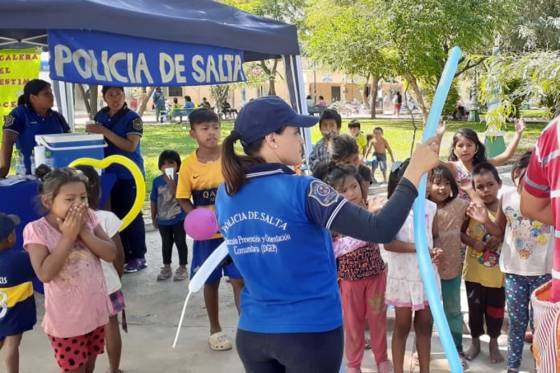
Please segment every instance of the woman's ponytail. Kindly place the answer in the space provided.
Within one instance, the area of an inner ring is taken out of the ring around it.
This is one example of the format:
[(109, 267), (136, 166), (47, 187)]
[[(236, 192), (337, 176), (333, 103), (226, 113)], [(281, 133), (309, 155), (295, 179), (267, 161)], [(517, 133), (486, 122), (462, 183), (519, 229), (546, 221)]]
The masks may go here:
[(238, 132), (232, 131), (224, 140), (222, 146), (222, 170), (228, 195), (232, 195), (236, 193), (246, 181), (245, 175), (242, 162), (242, 158), (235, 153), (235, 143), (241, 138)]

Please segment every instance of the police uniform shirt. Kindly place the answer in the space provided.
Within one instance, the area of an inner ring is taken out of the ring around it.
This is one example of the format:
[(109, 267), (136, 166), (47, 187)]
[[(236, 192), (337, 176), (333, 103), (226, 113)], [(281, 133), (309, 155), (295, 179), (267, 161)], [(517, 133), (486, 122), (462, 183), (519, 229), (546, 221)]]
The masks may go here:
[(31, 174), (34, 170), (31, 170), (31, 158), (33, 150), (36, 145), (35, 139), (35, 135), (50, 134), (70, 133), (70, 128), (64, 117), (58, 112), (51, 110), (48, 111), (46, 116), (41, 116), (26, 105), (20, 105), (12, 110), (10, 114), (4, 118), (4, 131), (15, 132), (18, 136), (16, 142), (16, 148), (22, 153), (27, 174)]
[(0, 339), (7, 336), (19, 334), (26, 331), (31, 330), (36, 322), (36, 312), (32, 281), (34, 274), (28, 254), (22, 251), (10, 249), (10, 250), (0, 251)]
[[(105, 107), (96, 114), (94, 120), (106, 127), (119, 136), (127, 139), (128, 134), (143, 136), (143, 122), (139, 115), (124, 105), (122, 109), (117, 112), (114, 116), (109, 117), (109, 108)], [(112, 155), (122, 155), (132, 160), (140, 169), (144, 175), (144, 162), (141, 153), (141, 147), (139, 142), (134, 152), (125, 151), (119, 148), (108, 140), (108, 145), (105, 149), (105, 157)], [(123, 166), (114, 164), (107, 168), (107, 172), (116, 174), (118, 179), (132, 179), (133, 177), (129, 171)]]
[[(179, 173), (179, 178), (176, 193), (176, 199), (186, 199), (191, 200), (194, 207), (204, 207), (214, 209), (216, 199), (217, 187), (224, 182), (222, 173), (221, 158), (216, 159), (218, 160), (203, 163), (199, 161), (195, 151), (189, 155), (182, 161)], [(211, 238), (221, 238), (221, 233), (217, 233)]]
[(305, 333), (329, 331), (342, 326), (342, 313), (337, 280), (336, 265), (329, 228), (340, 210), (347, 201), (332, 188), (321, 181), (311, 177), (297, 176), (288, 168), (280, 164), (261, 164), (247, 174), (248, 182), (233, 196), (227, 195), (224, 184), (218, 188), (216, 205), (218, 221), (227, 244), (229, 253), (244, 279), (245, 285), (242, 291), (239, 329), (261, 333)]

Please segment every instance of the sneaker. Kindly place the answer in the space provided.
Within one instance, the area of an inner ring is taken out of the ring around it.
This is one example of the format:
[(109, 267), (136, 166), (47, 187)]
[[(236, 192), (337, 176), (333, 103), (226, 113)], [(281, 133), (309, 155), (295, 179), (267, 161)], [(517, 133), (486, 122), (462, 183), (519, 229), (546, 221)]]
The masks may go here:
[(138, 260), (136, 259), (132, 259), (125, 263), (124, 270), (125, 273), (132, 273), (137, 272), (139, 271), (138, 264)]
[(147, 268), (147, 264), (145, 258), (140, 258), (142, 259), (137, 259), (137, 265), (138, 271), (142, 270), (146, 268)]
[(157, 281), (161, 281), (168, 280), (172, 275), (172, 271), (170, 266), (164, 266), (163, 268), (162, 266), (160, 272), (157, 277)]
[(186, 267), (180, 266), (176, 269), (173, 279), (175, 281), (182, 281), (186, 279), (187, 277), (187, 271)]

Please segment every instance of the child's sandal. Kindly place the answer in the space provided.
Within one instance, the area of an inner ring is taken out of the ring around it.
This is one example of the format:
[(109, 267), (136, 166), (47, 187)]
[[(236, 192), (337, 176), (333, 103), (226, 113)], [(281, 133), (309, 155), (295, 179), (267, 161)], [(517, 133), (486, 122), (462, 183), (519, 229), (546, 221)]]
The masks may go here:
[(222, 351), (231, 350), (232, 348), (232, 343), (226, 335), (222, 332), (218, 332), (213, 334), (209, 336), (208, 342), (210, 349), (214, 350), (215, 351)]

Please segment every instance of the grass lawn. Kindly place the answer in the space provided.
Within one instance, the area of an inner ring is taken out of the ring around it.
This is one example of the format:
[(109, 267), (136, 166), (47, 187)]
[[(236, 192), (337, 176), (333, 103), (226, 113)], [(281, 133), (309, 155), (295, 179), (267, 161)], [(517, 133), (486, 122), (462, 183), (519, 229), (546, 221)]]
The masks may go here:
[[(194, 140), (188, 136), (188, 132), (183, 125), (175, 124), (152, 125), (146, 124), (144, 128), (144, 136), (142, 140), (142, 151), (145, 162), (148, 193), (151, 189), (152, 179), (160, 174), (157, 165), (159, 154), (166, 149), (171, 149), (176, 151), (180, 154), (182, 159), (197, 148)], [(402, 160), (409, 157), (413, 133), (413, 127), (410, 120), (376, 119), (362, 119), (361, 123), (363, 132), (367, 134), (372, 133), (374, 127), (382, 127), (386, 138), (390, 144), (397, 160)], [(460, 122), (450, 121), (447, 125), (447, 131), (444, 136), (441, 153), (442, 159), (447, 159), (453, 134), (458, 129), (464, 127), (472, 128), (482, 135), (485, 130), (485, 124), (481, 123)], [(546, 123), (530, 123), (527, 128), (517, 152), (522, 152), (531, 149), (540, 133), (544, 127)], [(222, 138), (229, 134), (233, 126), (232, 121), (222, 121)], [(509, 125), (504, 128), (506, 144), (512, 139), (514, 129), (513, 125)], [(318, 125), (312, 128), (312, 138), (315, 143), (320, 137)], [(416, 135), (416, 143), (420, 140), (423, 131), (420, 127)], [(347, 131), (347, 124), (349, 120), (344, 119), (342, 129), (343, 134)], [(378, 181), (381, 175), (376, 175)]]

